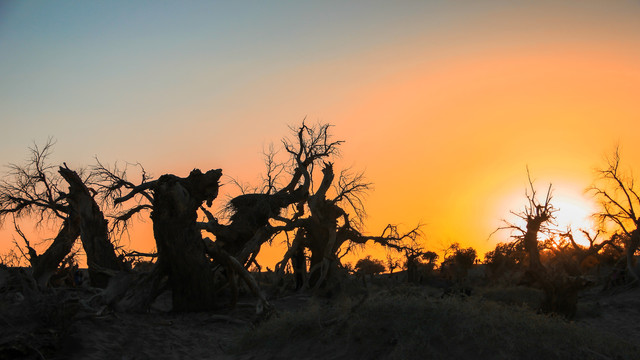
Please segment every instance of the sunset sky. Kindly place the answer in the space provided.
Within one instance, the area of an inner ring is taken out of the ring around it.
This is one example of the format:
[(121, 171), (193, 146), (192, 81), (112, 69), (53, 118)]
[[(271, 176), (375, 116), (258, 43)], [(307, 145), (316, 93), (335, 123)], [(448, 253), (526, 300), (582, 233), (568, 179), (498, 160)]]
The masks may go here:
[[(620, 145), (625, 168), (640, 170), (640, 1), (319, 1), (315, 2), (117, 1), (1, 1), (0, 12), (0, 164), (24, 162), (28, 147), (52, 137), (57, 141), (52, 162), (67, 162), (71, 168), (92, 164), (96, 155), (104, 164), (119, 161), (141, 162), (155, 177), (168, 172), (185, 177), (192, 168), (222, 168), (225, 175), (255, 183), (262, 169), (262, 151), (270, 142), (278, 143), (291, 126), (307, 120), (333, 123), (334, 138), (346, 140), (337, 166), (363, 170), (375, 187), (367, 199), (367, 233), (378, 234), (388, 222), (409, 228), (423, 222), (426, 245), (438, 251), (453, 241), (476, 248), (481, 255), (508, 237), (508, 233), (489, 234), (501, 225), (501, 220), (524, 206), (528, 166), (540, 192), (552, 182), (560, 226), (587, 226), (585, 217), (597, 208), (584, 190), (595, 180), (595, 169), (604, 166), (604, 158)], [(153, 241), (142, 225), (133, 234), (131, 248), (148, 249)], [(0, 231), (0, 251), (11, 247), (12, 231)], [(385, 254), (372, 250), (378, 258)]]

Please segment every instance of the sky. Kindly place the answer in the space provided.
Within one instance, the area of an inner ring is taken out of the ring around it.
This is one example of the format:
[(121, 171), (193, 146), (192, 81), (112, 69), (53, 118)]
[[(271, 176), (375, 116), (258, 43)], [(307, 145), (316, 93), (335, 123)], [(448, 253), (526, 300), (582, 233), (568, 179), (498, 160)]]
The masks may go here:
[[(374, 186), (367, 198), (366, 233), (377, 234), (390, 222), (408, 229), (422, 222), (426, 246), (439, 251), (452, 242), (475, 247), (481, 255), (509, 237), (506, 232), (489, 235), (526, 204), (527, 166), (540, 193), (552, 182), (559, 226), (588, 227), (586, 217), (598, 208), (586, 190), (616, 146), (620, 146), (625, 170), (640, 169), (640, 102), (640, 1), (277, 1), (273, 2), (163, 1), (0, 1), (0, 164), (23, 163), (28, 155), (28, 147), (52, 137), (57, 141), (51, 161), (77, 167), (93, 164), (95, 156), (108, 165), (118, 161), (141, 162), (155, 177), (168, 172), (185, 177), (191, 169), (222, 168), (225, 175), (255, 184), (262, 169), (262, 150), (289, 133), (288, 127), (305, 119), (333, 124), (334, 138), (345, 140), (337, 165), (363, 171)], [(153, 245), (147, 221), (131, 233), (130, 247), (144, 250)], [(6, 226), (0, 233), (0, 251), (11, 247), (14, 235)], [(274, 250), (263, 261), (270, 264), (279, 252)], [(374, 256), (384, 257), (382, 250), (372, 249)]]

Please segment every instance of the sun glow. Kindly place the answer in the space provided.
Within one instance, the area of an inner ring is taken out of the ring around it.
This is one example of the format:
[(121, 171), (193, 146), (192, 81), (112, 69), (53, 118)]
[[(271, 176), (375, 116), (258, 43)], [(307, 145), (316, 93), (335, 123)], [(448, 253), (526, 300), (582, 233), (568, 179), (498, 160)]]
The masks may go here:
[(576, 241), (581, 245), (589, 245), (585, 235), (579, 230), (584, 230), (593, 233), (594, 226), (593, 215), (595, 211), (595, 205), (584, 196), (576, 196), (576, 194), (564, 193), (553, 197), (552, 202), (554, 206), (558, 211), (555, 214), (555, 222), (560, 231), (571, 230)]
[[(564, 183), (552, 183), (551, 198), (551, 203), (555, 209), (553, 225), (549, 228), (559, 232), (565, 232), (570, 229), (575, 239), (578, 244), (587, 246), (589, 243), (586, 237), (581, 230), (594, 234), (596, 225), (593, 218), (593, 214), (597, 211), (597, 205), (589, 195), (584, 193), (583, 188), (571, 182)], [(526, 229), (526, 222), (515, 214), (522, 214), (527, 202), (526, 197), (522, 189), (515, 190), (515, 187), (500, 205), (502, 207), (501, 212), (508, 211), (512, 211), (511, 215), (504, 218), (507, 223), (514, 225), (522, 229)], [(538, 202), (543, 202), (548, 183), (541, 182), (533, 184), (537, 191), (536, 198)]]

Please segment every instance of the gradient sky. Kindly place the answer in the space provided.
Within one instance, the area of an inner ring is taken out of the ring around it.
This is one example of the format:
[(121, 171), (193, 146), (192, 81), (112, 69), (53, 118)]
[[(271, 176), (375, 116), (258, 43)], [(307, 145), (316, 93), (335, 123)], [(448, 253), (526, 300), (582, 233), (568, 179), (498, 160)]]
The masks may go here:
[[(117, 160), (140, 162), (155, 176), (168, 172), (183, 176), (192, 168), (222, 168), (225, 174), (254, 183), (262, 169), (261, 149), (287, 134), (288, 126), (307, 119), (335, 124), (335, 137), (346, 140), (339, 164), (363, 171), (376, 186), (367, 199), (369, 233), (377, 233), (389, 222), (411, 227), (423, 221), (428, 246), (438, 250), (455, 241), (484, 253), (509, 234), (489, 235), (511, 211), (523, 208), (527, 164), (541, 191), (552, 181), (560, 220), (584, 226), (583, 217), (595, 209), (583, 192), (595, 179), (595, 170), (619, 143), (626, 166), (640, 170), (640, 1), (372, 1), (264, 2), (74, 1), (2, 1), (0, 5), (0, 164), (22, 163), (32, 142), (43, 143), (49, 136), (58, 140), (52, 160), (78, 167), (92, 163), (95, 155), (108, 164)], [(146, 248), (151, 242), (144, 230), (137, 231), (131, 247)], [(10, 247), (12, 232), (1, 231), (0, 248)]]

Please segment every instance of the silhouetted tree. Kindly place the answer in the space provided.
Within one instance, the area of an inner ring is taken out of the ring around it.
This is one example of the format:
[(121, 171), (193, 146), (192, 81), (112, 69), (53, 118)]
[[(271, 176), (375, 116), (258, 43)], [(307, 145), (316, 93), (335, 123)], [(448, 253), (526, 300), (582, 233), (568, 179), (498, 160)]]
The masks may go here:
[[(158, 178), (133, 187), (129, 192), (115, 200), (116, 205), (130, 200), (139, 195), (150, 201), (151, 215), (158, 254), (156, 266), (159, 275), (167, 274), (172, 291), (173, 307), (175, 311), (200, 311), (212, 309), (216, 306), (216, 284), (211, 263), (207, 255), (207, 247), (197, 223), (197, 211), (205, 202), (210, 206), (218, 194), (219, 180), (222, 175), (222, 170), (210, 170), (204, 173), (195, 168), (187, 177), (183, 178), (173, 175), (164, 175)], [(138, 205), (124, 213), (130, 217), (132, 212), (140, 211), (146, 208)], [(126, 187), (126, 180), (122, 180), (119, 187)], [(150, 293), (155, 294), (155, 288)]]
[(397, 267), (398, 269), (401, 265), (401, 261), (396, 258), (394, 258), (391, 254), (387, 254), (386, 262), (386, 266), (388, 269), (390, 274), (392, 274)]
[[(371, 236), (362, 234), (358, 229), (364, 215), (364, 209), (361, 196), (370, 188), (370, 184), (365, 182), (362, 174), (354, 174), (343, 171), (336, 181), (332, 163), (325, 162), (322, 171), (322, 180), (306, 203), (308, 210), (307, 216), (297, 218), (286, 222), (285, 229), (295, 229), (296, 235), (289, 249), (282, 260), (277, 264), (277, 269), (283, 269), (289, 260), (293, 259), (296, 254), (303, 255), (305, 248), (309, 253), (309, 285), (315, 289), (332, 287), (328, 284), (336, 284), (340, 271), (340, 257), (349, 252), (353, 245), (362, 245), (371, 241), (390, 248), (401, 251), (405, 248), (403, 240), (414, 240), (420, 234), (419, 227), (403, 234), (399, 233), (396, 226), (390, 224), (385, 228), (380, 236)], [(348, 206), (352, 212), (346, 210)]]
[(484, 262), (493, 276), (498, 276), (508, 271), (514, 271), (521, 267), (527, 255), (522, 242), (520, 241), (513, 241), (515, 242), (502, 243), (498, 243), (494, 249), (494, 250), (487, 252), (484, 257)]
[(529, 264), (521, 283), (537, 286), (543, 290), (545, 295), (541, 308), (544, 312), (562, 314), (570, 318), (574, 316), (577, 306), (577, 293), (584, 284), (581, 278), (571, 278), (563, 271), (548, 271), (540, 260), (540, 252), (545, 246), (538, 240), (541, 233), (551, 236), (555, 233), (548, 225), (553, 225), (555, 209), (551, 203), (551, 193), (552, 187), (550, 183), (543, 203), (536, 198), (536, 191), (527, 170), (530, 190), (525, 193), (528, 202), (523, 212), (515, 214), (526, 222), (525, 228), (510, 224), (503, 228), (515, 230), (520, 234), (514, 235), (516, 242), (521, 242), (528, 256)]
[(620, 167), (620, 153), (618, 147), (612, 156), (608, 161), (606, 168), (599, 171), (600, 177), (600, 184), (594, 186), (590, 189), (601, 202), (602, 211), (597, 214), (602, 224), (613, 223), (625, 236), (625, 249), (627, 273), (631, 276), (633, 283), (637, 283), (640, 279), (640, 275), (636, 268), (634, 255), (640, 244), (640, 218), (636, 212), (640, 205), (640, 198), (634, 185), (634, 180), (632, 176), (625, 173)]
[[(260, 192), (243, 194), (231, 199), (227, 207), (231, 215), (227, 224), (222, 224), (211, 213), (204, 209), (208, 221), (200, 224), (201, 228), (215, 235), (216, 243), (239, 260), (243, 265), (248, 266), (257, 255), (262, 245), (273, 238), (279, 232), (293, 229), (284, 225), (272, 226), (271, 221), (289, 224), (304, 214), (304, 205), (308, 198), (311, 181), (311, 168), (319, 161), (336, 153), (342, 141), (333, 141), (329, 133), (330, 124), (320, 124), (309, 126), (303, 122), (298, 128), (291, 128), (294, 134), (293, 139), (285, 138), (283, 142), (284, 149), (290, 157), (289, 164), (278, 164), (273, 157), (273, 151), (266, 154), (267, 172)], [(289, 171), (291, 177), (287, 184), (278, 190), (277, 181), (284, 169)], [(290, 206), (294, 206), (291, 217), (286, 219), (281, 213)]]
[(126, 266), (121, 259), (116, 256), (114, 247), (110, 240), (108, 228), (108, 223), (94, 198), (96, 191), (87, 187), (85, 183), (75, 171), (71, 170), (64, 163), (65, 167), (59, 167), (58, 172), (69, 185), (69, 190), (64, 196), (71, 212), (78, 217), (80, 224), (80, 236), (87, 258), (90, 279), (94, 286), (105, 287), (110, 277), (116, 272), (125, 270)]
[(437, 253), (430, 251), (425, 251), (423, 247), (415, 243), (413, 244), (409, 244), (402, 249), (405, 259), (404, 267), (407, 272), (407, 281), (410, 283), (416, 283), (420, 282), (422, 269), (428, 273), (434, 270), (436, 266), (436, 262), (439, 256)]
[(537, 198), (537, 194), (527, 168), (529, 188), (525, 193), (527, 200), (527, 204), (522, 212), (517, 213), (512, 211), (511, 213), (525, 221), (525, 228), (505, 221), (508, 225), (497, 230), (506, 229), (516, 231), (517, 235), (512, 235), (517, 242), (521, 242), (528, 256), (528, 269), (529, 273), (538, 273), (542, 274), (545, 270), (540, 261), (540, 244), (538, 238), (540, 233), (551, 234), (552, 232), (548, 225), (553, 225), (555, 219), (554, 214), (557, 210), (552, 206), (551, 201), (552, 185), (550, 184), (545, 195), (544, 202), (540, 202)]
[(401, 235), (395, 225), (388, 225), (380, 236), (373, 236), (363, 235), (357, 228), (358, 220), (352, 223), (350, 215), (341, 205), (345, 203), (359, 210), (354, 210), (355, 218), (361, 217), (363, 213), (362, 202), (360, 196), (369, 188), (369, 184), (362, 182), (362, 176), (349, 177), (346, 173), (342, 172), (335, 189), (335, 195), (330, 195), (329, 191), (334, 181), (335, 177), (332, 163), (325, 162), (322, 171), (323, 175), (321, 183), (306, 203), (309, 209), (309, 216), (288, 222), (290, 227), (297, 228), (296, 236), (289, 251), (277, 266), (281, 268), (300, 249), (307, 248), (310, 253), (309, 278), (309, 285), (315, 289), (328, 288), (336, 284), (340, 268), (339, 251), (346, 244), (348, 252), (351, 245), (358, 244), (362, 245), (370, 241), (398, 250), (403, 250), (402, 241), (406, 239), (414, 240), (419, 234), (419, 227)]
[(365, 256), (367, 257), (361, 259), (356, 262), (355, 268), (356, 272), (366, 275), (378, 274), (384, 272), (386, 269), (384, 265), (381, 260), (376, 259), (372, 259), (370, 255)]
[(598, 241), (598, 237), (603, 233), (598, 230), (595, 235), (591, 235), (587, 230), (580, 230), (585, 236), (589, 243), (589, 246), (582, 246), (575, 241), (572, 231), (569, 230), (564, 233), (558, 234), (547, 239), (544, 246), (547, 253), (550, 253), (554, 261), (563, 267), (564, 271), (571, 276), (580, 276), (591, 268), (599, 263), (600, 251), (607, 247), (616, 249), (616, 252), (623, 253), (624, 249), (617, 245), (619, 236), (615, 234), (609, 239), (602, 241)]
[[(134, 214), (150, 208), (158, 251), (158, 260), (155, 268), (158, 276), (165, 274), (169, 276), (174, 298), (174, 309), (179, 310), (199, 310), (213, 307), (216, 286), (211, 269), (214, 265), (221, 265), (232, 293), (232, 303), (237, 297), (236, 276), (240, 277), (257, 296), (263, 300), (256, 283), (246, 269), (255, 259), (262, 244), (273, 238), (278, 232), (287, 230), (282, 226), (273, 226), (271, 221), (293, 221), (302, 214), (311, 181), (309, 169), (318, 160), (334, 153), (340, 142), (330, 140), (328, 133), (329, 125), (308, 126), (304, 123), (295, 130), (295, 140), (283, 140), (284, 148), (291, 157), (290, 181), (278, 190), (278, 175), (283, 174), (284, 165), (276, 163), (270, 151), (267, 157), (266, 185), (254, 193), (245, 193), (230, 200), (227, 209), (231, 216), (226, 224), (221, 222), (204, 207), (204, 202), (209, 208), (217, 195), (221, 170), (212, 170), (204, 174), (195, 170), (188, 178), (179, 178), (173, 175), (165, 175), (156, 180), (149, 181), (143, 176), (144, 183), (135, 185), (126, 180), (122, 171), (110, 170), (100, 165), (105, 191), (117, 205), (136, 198), (136, 204), (121, 212), (115, 219), (127, 222)], [(283, 210), (295, 204), (293, 217), (286, 219), (282, 215)], [(197, 221), (197, 211), (201, 209), (208, 219), (204, 222)], [(201, 230), (209, 232), (215, 236), (215, 240), (202, 237)]]
[[(55, 166), (49, 165), (46, 161), (54, 143), (50, 140), (42, 147), (35, 146), (30, 149), (31, 157), (25, 166), (11, 164), (9, 174), (0, 184), (0, 220), (9, 215), (16, 217), (27, 216), (34, 216), (37, 223), (45, 221), (61, 221), (60, 230), (47, 250), (40, 256), (30, 245), (26, 238), (22, 236), (25, 241), (29, 260), (33, 268), (33, 274), (39, 285), (44, 286), (52, 274), (71, 250), (75, 241), (79, 235), (86, 252), (92, 285), (102, 287), (106, 286), (110, 272), (122, 270), (124, 265), (116, 256), (114, 248), (109, 239), (104, 216), (94, 199), (95, 191), (87, 187), (87, 178), (82, 179), (78, 173), (69, 169), (66, 165), (55, 170)], [(68, 190), (63, 192), (63, 181), (68, 184)]]
[(469, 270), (474, 264), (476, 257), (476, 250), (471, 247), (462, 249), (458, 243), (452, 243), (445, 252), (445, 257), (441, 266), (444, 271), (449, 273), (453, 278), (459, 281), (465, 278)]

